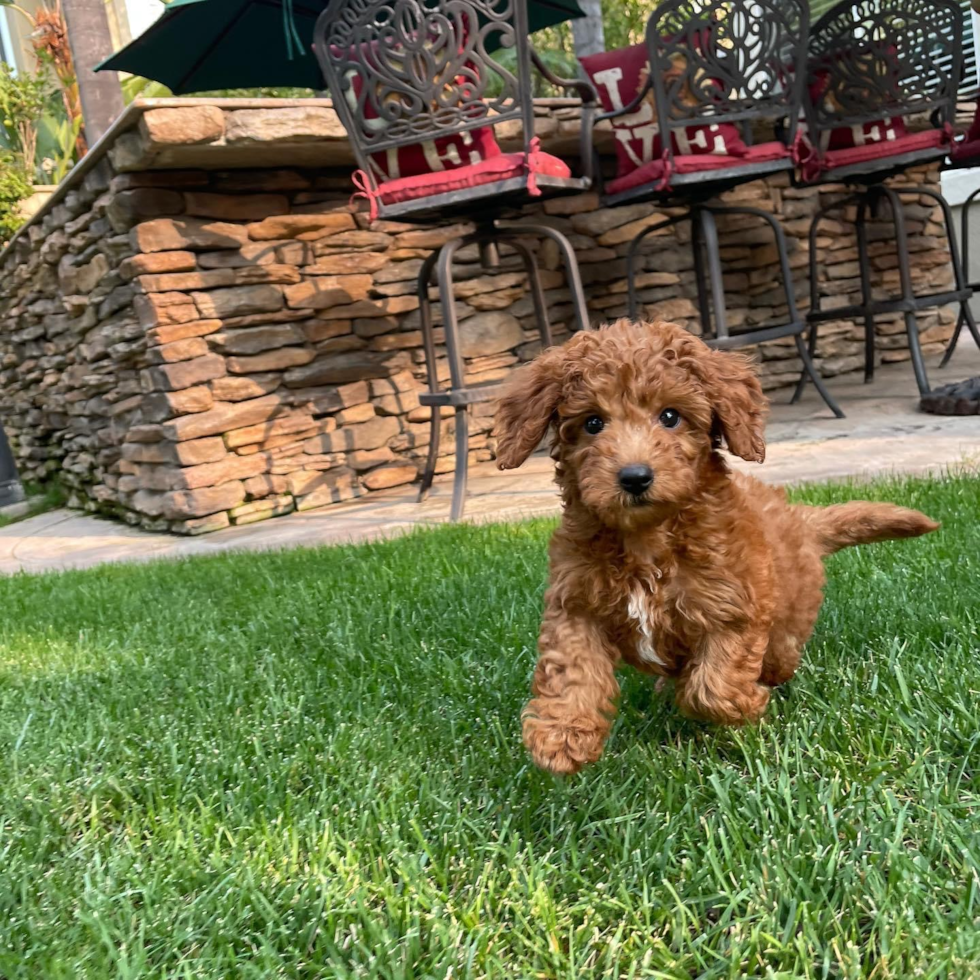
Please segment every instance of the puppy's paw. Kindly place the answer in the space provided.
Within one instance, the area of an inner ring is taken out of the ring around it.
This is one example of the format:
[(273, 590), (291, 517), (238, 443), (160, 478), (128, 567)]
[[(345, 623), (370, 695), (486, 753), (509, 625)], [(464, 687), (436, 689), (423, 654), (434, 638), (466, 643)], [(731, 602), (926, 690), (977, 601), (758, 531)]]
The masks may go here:
[(537, 767), (559, 775), (570, 775), (578, 772), (587, 764), (597, 761), (602, 753), (609, 726), (605, 719), (566, 716), (552, 704), (543, 699), (533, 699), (523, 711), (523, 741)]
[(755, 683), (743, 688), (730, 688), (723, 692), (699, 692), (700, 696), (695, 699), (689, 698), (690, 690), (679, 692), (678, 703), (682, 711), (692, 717), (722, 725), (737, 726), (758, 721), (766, 710), (770, 697), (770, 689), (762, 684)]

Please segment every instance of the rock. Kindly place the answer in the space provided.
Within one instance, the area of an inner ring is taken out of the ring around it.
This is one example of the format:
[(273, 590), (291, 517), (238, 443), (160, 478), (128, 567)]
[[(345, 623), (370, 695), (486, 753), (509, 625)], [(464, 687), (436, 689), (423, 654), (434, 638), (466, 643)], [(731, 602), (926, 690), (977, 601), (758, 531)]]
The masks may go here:
[(88, 264), (73, 266), (70, 256), (66, 256), (59, 264), (58, 279), (61, 290), (66, 294), (81, 294), (86, 295), (92, 292), (109, 272), (109, 264), (105, 255), (97, 253)]
[(228, 250), (198, 253), (198, 264), (202, 269), (238, 269), (258, 265), (281, 264), (297, 265), (293, 262), (287, 262), (279, 256), (278, 242), (271, 241), (267, 242), (248, 242), (235, 251)]
[(385, 445), (372, 450), (357, 450), (348, 454), (348, 463), (354, 470), (359, 471), (371, 469), (381, 464), (390, 462), (396, 459), (394, 452)]
[(316, 357), (316, 352), (307, 348), (293, 347), (284, 347), (252, 356), (229, 356), (226, 362), (228, 371), (233, 374), (245, 374), (263, 372), (281, 371), (289, 368), (307, 364)]
[(591, 213), (600, 210), (599, 195), (595, 192), (587, 192), (580, 195), (551, 198), (544, 202), (543, 209), (546, 214), (557, 215), (572, 215), (582, 213)]
[(229, 376), (216, 379), (211, 383), (211, 392), (216, 400), (222, 402), (236, 402), (259, 397), (275, 390), (281, 382), (282, 376), (278, 373), (259, 374), (243, 377), (233, 377)]
[(218, 142), (225, 135), (224, 112), (218, 106), (201, 106), (170, 108), (156, 108), (145, 111), (140, 120), (140, 128), (153, 143), (182, 145)]
[(318, 238), (355, 228), (353, 216), (345, 212), (338, 211), (325, 214), (314, 214), (310, 215), (296, 214), (272, 217), (247, 225), (247, 235), (255, 241), (290, 239), (309, 234), (313, 234)]
[(213, 347), (224, 353), (250, 355), (281, 347), (306, 343), (308, 336), (304, 329), (295, 324), (274, 324), (266, 326), (226, 331), (211, 336), (210, 341)]
[(229, 454), (223, 459), (213, 462), (173, 470), (173, 483), (168, 487), (162, 487), (158, 489), (183, 489), (194, 490), (205, 487), (212, 487), (227, 483), (231, 480), (240, 480), (258, 475), (268, 469), (268, 460), (262, 455), (241, 456), (234, 454)]
[(308, 453), (333, 453), (348, 450), (375, 449), (383, 445), (401, 430), (396, 418), (379, 416), (368, 421), (358, 424), (341, 427), (331, 432), (324, 433), (304, 443), (304, 451)]
[(302, 326), (306, 338), (309, 342), (316, 343), (351, 333), (351, 321), (313, 319), (304, 322)]
[(368, 384), (362, 381), (336, 387), (310, 388), (298, 391), (291, 392), (291, 403), (295, 405), (307, 405), (314, 414), (324, 414), (367, 401), (369, 394)]
[(295, 510), (295, 501), (291, 495), (286, 494), (278, 496), (254, 501), (241, 505), (230, 512), (231, 518), (236, 526), (252, 523), (272, 517), (284, 515)]
[(228, 513), (220, 512), (209, 516), (170, 523), (169, 529), (174, 533), (193, 536), (211, 532), (229, 527), (230, 523)]
[(148, 345), (160, 345), (191, 337), (206, 336), (219, 330), (223, 322), (215, 318), (206, 320), (192, 320), (182, 323), (154, 327), (146, 331), (146, 337)]
[(655, 209), (653, 204), (643, 203), (633, 205), (597, 210), (572, 215), (571, 220), (572, 227), (575, 232), (596, 238), (604, 233), (633, 221), (644, 218), (654, 213)]
[(183, 441), (221, 433), (269, 419), (278, 414), (281, 408), (281, 400), (278, 395), (271, 394), (265, 396), (236, 403), (218, 403), (211, 410), (179, 418), (163, 424), (162, 428), (163, 436), (173, 441)]
[(308, 275), (329, 275), (333, 276), (375, 272), (384, 268), (389, 264), (388, 258), (383, 254), (375, 252), (355, 252), (322, 256), (316, 263), (305, 267), (304, 273)]
[(263, 498), (273, 494), (284, 494), (287, 489), (287, 477), (270, 474), (263, 474), (259, 476), (249, 478), (243, 482), (246, 492), (250, 498)]
[(283, 305), (283, 292), (277, 285), (256, 285), (252, 286), (242, 286), (191, 293), (199, 313), (202, 317), (223, 319), (231, 317), (269, 312), (281, 309)]
[(401, 461), (396, 463), (380, 466), (361, 477), (361, 483), (366, 489), (375, 490), (388, 488), (410, 483), (415, 480), (418, 474), (417, 466), (412, 462)]
[(407, 355), (402, 352), (393, 355), (362, 351), (354, 351), (338, 354), (326, 355), (305, 366), (292, 369), (286, 372), (284, 380), (287, 387), (294, 388), (330, 384), (340, 384), (377, 377), (389, 376), (407, 366)]
[(243, 226), (221, 221), (210, 221), (204, 218), (157, 218), (152, 221), (144, 221), (129, 232), (133, 247), (137, 252), (165, 252), (182, 249), (236, 248), (248, 241), (248, 234)]
[(196, 259), (194, 253), (187, 251), (169, 251), (135, 255), (126, 259), (120, 264), (119, 271), (121, 276), (126, 279), (131, 279), (137, 276), (152, 274), (194, 271), (196, 264)]
[(272, 215), (283, 215), (289, 211), (289, 200), (285, 195), (274, 194), (232, 195), (193, 191), (184, 193), (185, 210), (188, 215), (235, 221), (260, 221)]
[(212, 463), (225, 458), (228, 454), (224, 441), (218, 436), (180, 443), (160, 442), (151, 444), (127, 443), (122, 446), (122, 458), (136, 462), (157, 463), (175, 463), (182, 466), (193, 466), (205, 463)]
[(356, 477), (352, 470), (342, 468), (318, 474), (319, 479), (312, 489), (297, 499), (297, 510), (302, 511), (354, 498), (361, 495), (361, 491), (356, 482)]
[(170, 291), (187, 291), (246, 285), (272, 283), (298, 283), (301, 278), (300, 273), (294, 267), (275, 264), (268, 264), (259, 266), (149, 275), (138, 277), (137, 284), (147, 292)]
[(354, 230), (335, 234), (327, 240), (316, 243), (313, 247), (316, 256), (325, 256), (336, 253), (344, 249), (362, 249), (372, 251), (384, 251), (389, 248), (393, 239), (390, 235), (376, 231)]
[(353, 303), (366, 298), (372, 286), (372, 278), (368, 275), (352, 275), (348, 276), (326, 276), (309, 279), (295, 285), (286, 286), (283, 291), (288, 306), (292, 308), (317, 309), (333, 308), (339, 305)]
[(187, 388), (223, 376), (226, 372), (225, 361), (220, 355), (208, 354), (190, 360), (148, 368), (141, 373), (141, 381), (146, 391), (162, 390), (171, 391)]
[(511, 349), (519, 345), (523, 339), (523, 334), (519, 320), (512, 315), (500, 312), (486, 312), (477, 314), (464, 320), (459, 326), (459, 348), (463, 357), (469, 358), (483, 356)]
[(183, 196), (177, 192), (160, 188), (139, 188), (115, 194), (106, 211), (106, 215), (113, 230), (117, 232), (126, 232), (137, 222), (150, 218), (182, 214), (184, 210)]
[(324, 139), (347, 140), (347, 135), (334, 109), (321, 106), (300, 106), (291, 107), (236, 110), (228, 113), (225, 135), (227, 143), (258, 142), (316, 142)]
[(433, 249), (441, 247), (453, 238), (464, 236), (473, 232), (475, 226), (469, 222), (428, 229), (407, 231), (396, 235), (394, 242), (395, 248), (410, 248)]
[(147, 352), (147, 359), (152, 364), (172, 363), (205, 356), (208, 352), (208, 345), (206, 341), (200, 338), (188, 338), (151, 348)]
[(189, 297), (181, 293), (158, 293), (146, 295), (136, 295), (133, 300), (133, 307), (141, 325), (149, 330), (155, 327), (189, 323), (200, 318), (197, 308)]
[[(259, 423), (230, 431), (225, 434), (224, 441), (229, 449), (261, 443), (278, 436), (307, 431), (310, 427), (317, 424), (307, 413), (298, 413), (293, 415), (281, 416), (273, 420)], [(328, 419), (328, 427), (333, 427), (334, 423)]]
[(159, 503), (160, 514), (165, 517), (172, 520), (201, 517), (221, 511), (225, 511), (242, 503), (246, 497), (242, 481), (230, 481), (219, 486), (190, 490), (178, 490), (163, 494)]
[(161, 422), (177, 416), (205, 411), (213, 407), (214, 399), (211, 391), (205, 384), (171, 392), (155, 392), (143, 397), (140, 407), (143, 418), (152, 422)]

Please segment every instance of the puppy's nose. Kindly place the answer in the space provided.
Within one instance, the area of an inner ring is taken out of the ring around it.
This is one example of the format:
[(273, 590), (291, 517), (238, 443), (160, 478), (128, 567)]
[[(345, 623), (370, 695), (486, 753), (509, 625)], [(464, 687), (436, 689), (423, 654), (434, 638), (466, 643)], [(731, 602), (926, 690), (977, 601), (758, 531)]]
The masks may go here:
[(622, 468), (618, 475), (618, 481), (623, 490), (633, 496), (639, 497), (651, 486), (654, 476), (653, 472), (649, 466), (641, 464), (632, 464)]

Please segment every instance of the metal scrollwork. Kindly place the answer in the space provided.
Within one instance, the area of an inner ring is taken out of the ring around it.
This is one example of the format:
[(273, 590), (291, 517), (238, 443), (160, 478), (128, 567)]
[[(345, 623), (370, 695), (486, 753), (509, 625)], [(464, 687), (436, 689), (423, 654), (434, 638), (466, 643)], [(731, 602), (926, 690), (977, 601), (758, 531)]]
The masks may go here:
[(520, 115), (517, 77), (492, 57), (486, 47), (506, 49), (516, 44), (511, 0), (334, 0), (322, 14), (316, 26), (314, 46), (333, 98), (345, 104), (337, 108), (347, 128), (368, 153), (414, 143), (474, 127), (492, 115), (495, 122)]
[(797, 56), (803, 49), (808, 15), (803, 0), (669, 0), (654, 11), (648, 27), (648, 42), (663, 81), (663, 93), (668, 119), (689, 121), (707, 115), (749, 117), (772, 117), (785, 114), (793, 98)]
[(834, 8), (814, 25), (809, 46), (808, 79), (815, 122), (823, 128), (880, 118), (884, 112), (893, 114), (932, 110), (952, 101), (958, 84), (961, 53), (962, 14), (956, 4), (942, 0), (860, 0)]

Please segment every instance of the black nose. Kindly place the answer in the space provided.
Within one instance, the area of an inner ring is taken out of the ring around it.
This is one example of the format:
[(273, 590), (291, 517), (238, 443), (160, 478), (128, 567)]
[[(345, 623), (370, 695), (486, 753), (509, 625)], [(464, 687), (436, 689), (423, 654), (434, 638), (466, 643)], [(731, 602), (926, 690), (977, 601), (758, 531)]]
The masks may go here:
[(622, 468), (618, 475), (618, 481), (623, 490), (635, 497), (641, 496), (651, 485), (654, 477), (653, 472), (649, 466), (638, 464), (632, 464)]

